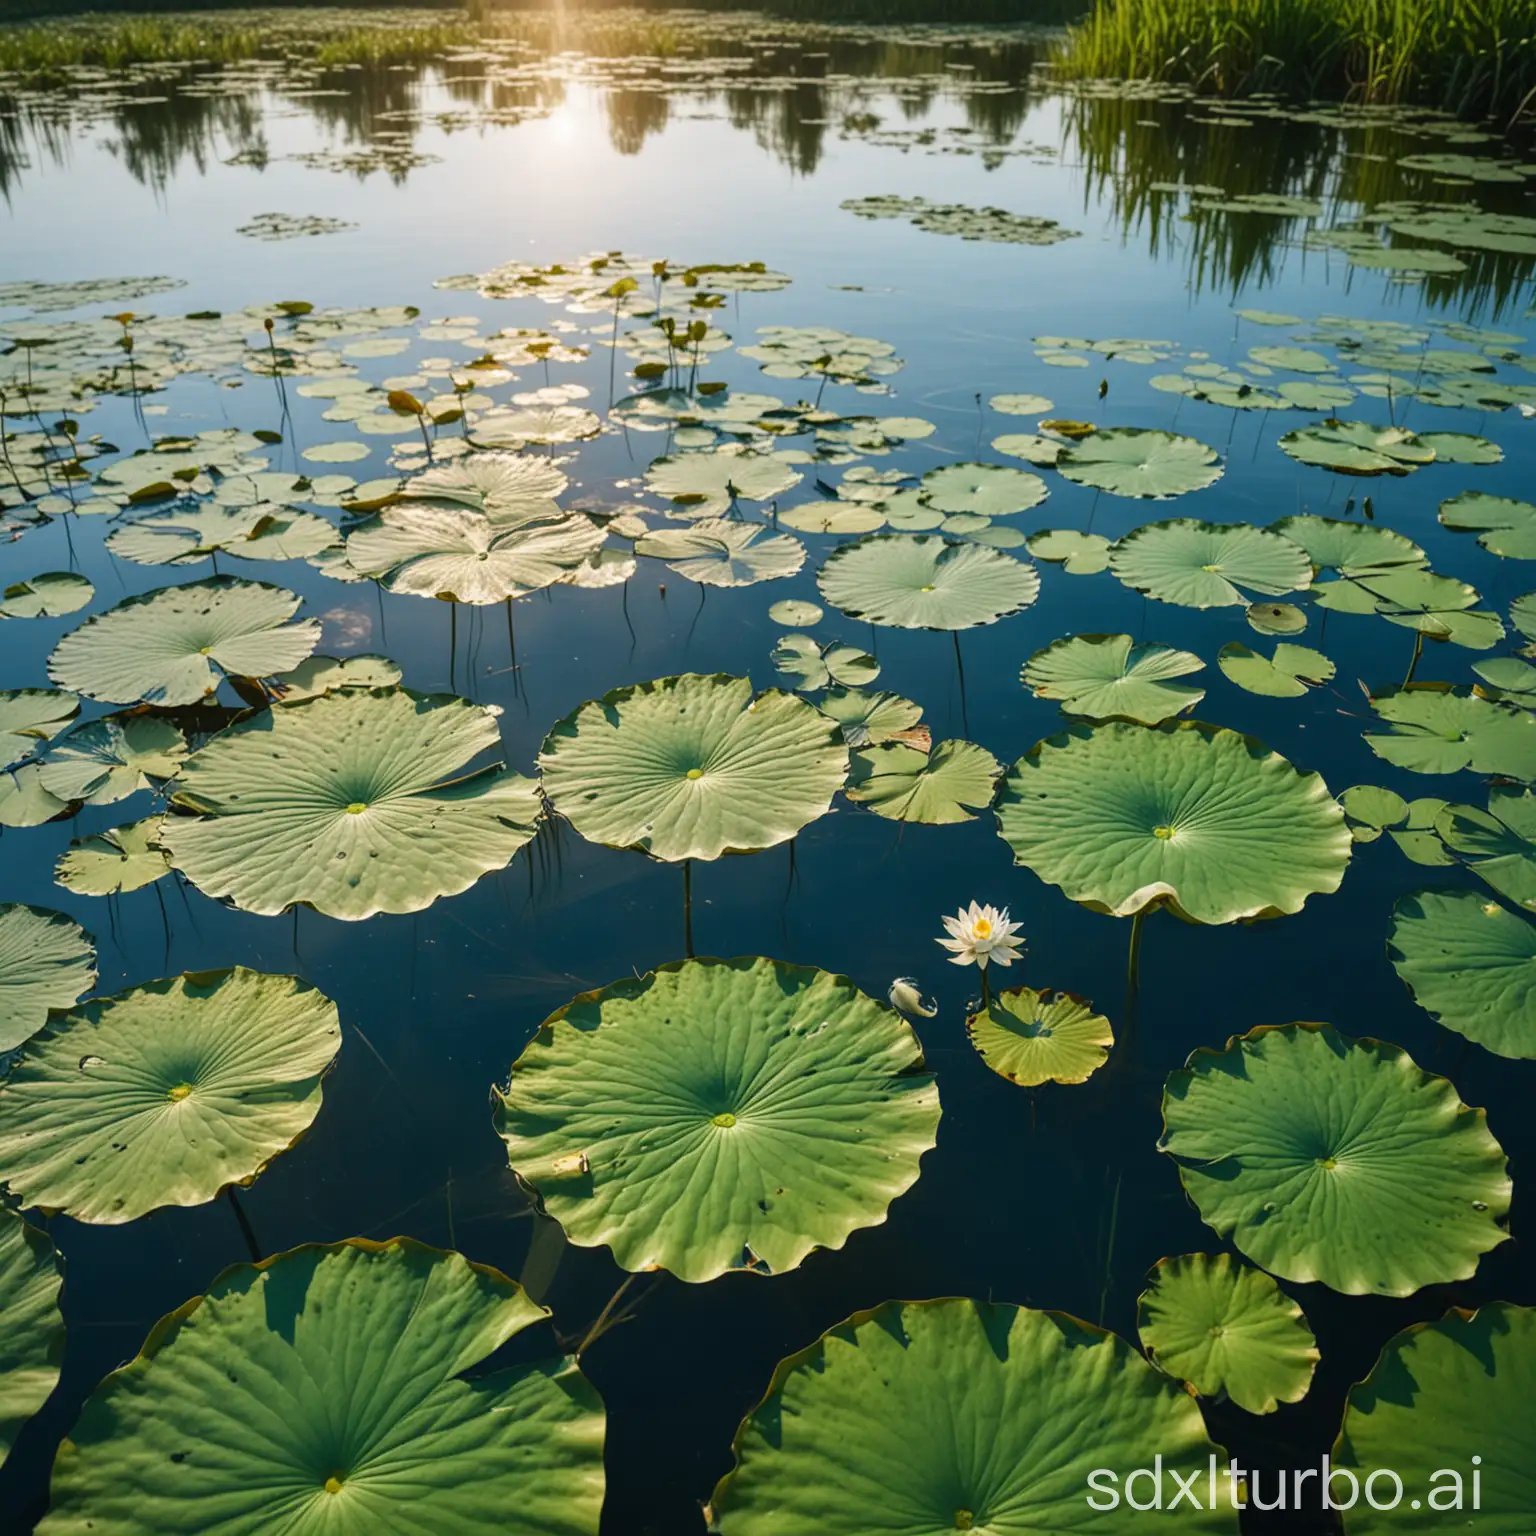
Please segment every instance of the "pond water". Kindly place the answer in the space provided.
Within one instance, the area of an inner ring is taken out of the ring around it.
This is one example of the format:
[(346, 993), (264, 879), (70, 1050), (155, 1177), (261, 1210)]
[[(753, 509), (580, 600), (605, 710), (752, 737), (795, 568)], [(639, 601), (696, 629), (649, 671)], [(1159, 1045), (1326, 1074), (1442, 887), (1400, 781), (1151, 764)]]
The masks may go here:
[[(651, 460), (749, 440), (777, 449), (799, 482), (730, 513), (765, 520), (890, 477), (914, 530), (922, 475), (975, 460), (1039, 473), (1050, 497), (1025, 511), (952, 520), (940, 534), (1029, 559), (1010, 531), (1075, 530), (1114, 539), (1169, 517), (1253, 525), (1309, 514), (1402, 533), (1509, 631), (1440, 640), (1433, 618), (1412, 676), (1468, 690), (1478, 665), (1525, 643), (1508, 615), (1531, 570), (1441, 522), (1441, 503), (1471, 490), (1520, 502), (1536, 472), (1532, 203), (1528, 150), (1430, 116), (1255, 105), (1225, 112), (1160, 92), (1052, 91), (1030, 40), (908, 31), (895, 38), (712, 23), (674, 58), (619, 60), (500, 47), (452, 59), (321, 71), (274, 64), (137, 70), (0, 95), (0, 371), (14, 412), (31, 363), (40, 413), (5, 419), (30, 493), (72, 416), (92, 475), (159, 439), (235, 430), (170, 452), (226, 471), (350, 476), (295, 502), (345, 528), (353, 483), (391, 482), (429, 467), (412, 417), (389, 431), (384, 388), (443, 402), (466, 379), (471, 433), (551, 460), (570, 479), (561, 504), (684, 529), (693, 507), (647, 485)], [(1436, 1024), (1397, 976), (1386, 945), (1395, 902), (1424, 886), (1494, 895), (1433, 836), (1358, 841), (1341, 887), (1276, 920), (1203, 925), (1150, 915), (1134, 993), (1126, 981), (1129, 927), (1015, 864), (990, 811), (943, 826), (891, 821), (841, 797), (787, 845), (691, 865), (691, 938), (698, 955), (764, 955), (845, 975), (873, 998), (912, 975), (939, 1012), (913, 1021), (943, 1100), (937, 1145), (887, 1218), (781, 1276), (645, 1277), (625, 1296), (635, 1313), (582, 1356), (608, 1410), (606, 1533), (690, 1533), (776, 1363), (849, 1314), (893, 1298), (972, 1296), (1064, 1310), (1133, 1339), (1147, 1271), (1165, 1255), (1221, 1250), (1159, 1146), (1163, 1082), (1190, 1054), (1262, 1025), (1310, 1020), (1394, 1043), (1480, 1108), (1511, 1162), (1514, 1233), (1532, 1219), (1530, 1069)], [(0, 833), (0, 899), (68, 913), (95, 937), (101, 996), (162, 976), (236, 965), (302, 976), (338, 1003), (345, 1039), (312, 1130), (239, 1197), (259, 1249), (407, 1234), (519, 1276), (537, 1226), (493, 1126), (489, 1096), (545, 1018), (577, 994), (684, 957), (682, 870), (550, 824), (505, 867), (417, 912), (344, 922), (309, 909), (264, 917), (212, 899), (179, 874), (105, 899), (64, 889), (53, 872), (73, 840), (158, 813), (160, 789)], [(703, 586), (646, 554), (622, 586), (556, 585), (507, 605), (453, 604), (330, 575), (318, 561), (217, 559), (217, 570), (298, 593), (328, 656), (388, 655), (408, 688), (497, 706), (504, 761), (526, 775), (554, 723), (616, 687), (684, 673), (729, 673), (779, 687), (771, 604), (806, 599), (826, 611), (805, 633), (865, 650), (940, 740), (976, 741), (1006, 767), (1069, 722), (1019, 680), (1029, 657), (1067, 634), (1123, 634), (1197, 655), (1198, 719), (1251, 735), (1338, 793), (1355, 784), (1483, 807), (1481, 774), (1412, 772), (1371, 752), (1371, 698), (1409, 674), (1417, 630), (1284, 592), (1333, 671), (1291, 698), (1249, 692), (1217, 666), (1224, 645), (1272, 653), (1240, 602), (1193, 608), (1039, 558), (1039, 599), (991, 624), (947, 633), (863, 623), (817, 594), (823, 561), (862, 534), (800, 530), (799, 573), (733, 587)], [(224, 1199), (116, 1225), (47, 1221), (67, 1268), (63, 1381), (0, 1473), (8, 1529), (40, 1517), (54, 1450), (98, 1380), (137, 1351), (151, 1325), (249, 1252)], [(1495, 1299), (1536, 1304), (1536, 1272), (1513, 1241), (1483, 1256), (1474, 1278), (1391, 1299), (1292, 1283), (1322, 1350), (1311, 1393), (1269, 1417), (1205, 1403), (1212, 1436), (1258, 1466), (1312, 1465), (1336, 1436), (1346, 1394), (1399, 1329)], [(7, 496), (0, 587), (68, 570), (95, 588), (83, 610), (0, 621), (0, 689), (45, 688), (60, 638), (131, 595), (213, 576), (214, 563), (140, 564), (106, 543), (167, 501), (65, 511), (128, 481)], [(1028, 949), (998, 980), (1090, 997), (1117, 1035), (1108, 1063), (1084, 1083), (1025, 1090), (989, 1069), (965, 1035), (979, 974), (945, 963), (939, 918), (975, 900), (1009, 908)], [(688, 265), (757, 263), (786, 281), (729, 274), (665, 293), (710, 336), (653, 386), (628, 376), (638, 361), (670, 361), (644, 314), (648, 268), (614, 332), (612, 299), (576, 306), (470, 278), (516, 263), (571, 268), (593, 251)], [(1116, 495), (990, 446), (1045, 419), (1172, 432), (1215, 450), (1221, 478), (1168, 501)], [(1372, 478), (1345, 477), (1281, 451), (1279, 438), (1329, 418), (1480, 438)], [(542, 1295), (554, 1317), (511, 1347), (531, 1360), (583, 1336), (625, 1277), (606, 1249), (569, 1247)], [(695, 376), (804, 409), (707, 428), (609, 402)], [(800, 336), (801, 371), (743, 353), (763, 327), (822, 327), (889, 345)], [(526, 417), (551, 405), (596, 412), (595, 435), (543, 445)], [(213, 708), (175, 713), (195, 746), (241, 706), (228, 684)], [(261, 309), (283, 300), (353, 313), (343, 335), (319, 336), (312, 317)], [(1246, 1530), (1333, 1530), (1326, 1515), (1248, 1515)], [(436, 461), (459, 463), (464, 423), (437, 427)], [(1003, 395), (1044, 396), (1022, 416), (992, 408)], [(379, 388), (315, 391), (343, 373)], [(49, 286), (156, 277), (108, 290)], [(853, 417), (907, 419), (885, 435)]]

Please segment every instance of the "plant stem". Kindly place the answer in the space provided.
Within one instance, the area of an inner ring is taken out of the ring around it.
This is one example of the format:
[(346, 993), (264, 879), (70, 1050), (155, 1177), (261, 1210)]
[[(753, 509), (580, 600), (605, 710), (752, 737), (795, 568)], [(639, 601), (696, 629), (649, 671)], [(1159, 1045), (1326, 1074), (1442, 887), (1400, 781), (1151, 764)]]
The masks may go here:
[(691, 908), (692, 904), (691, 879), (692, 859), (684, 859), (683, 864), (683, 919), (685, 958), (694, 959), (694, 951)]
[(263, 1262), (263, 1255), (252, 1227), (237, 1197), (233, 1186), (228, 1186), (225, 1192), (242, 1234), (252, 1261), (258, 1263)]
[(1144, 906), (1134, 914), (1132, 921), (1127, 968), (1127, 990), (1134, 994), (1139, 984), (1139, 965), (1142, 928), (1148, 908)]
[(1418, 663), (1422, 654), (1423, 642), (1423, 630), (1416, 630), (1414, 647), (1410, 663), (1402, 686), (1406, 687), (1412, 683)]

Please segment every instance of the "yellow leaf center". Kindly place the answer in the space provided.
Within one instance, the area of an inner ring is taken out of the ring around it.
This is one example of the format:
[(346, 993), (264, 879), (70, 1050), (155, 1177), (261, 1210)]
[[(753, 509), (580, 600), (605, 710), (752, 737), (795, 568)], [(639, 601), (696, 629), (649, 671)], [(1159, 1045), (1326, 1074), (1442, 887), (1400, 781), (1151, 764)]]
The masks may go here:
[(171, 1102), (180, 1102), (187, 1098), (193, 1091), (190, 1084), (183, 1082), (172, 1087), (168, 1092), (167, 1097)]

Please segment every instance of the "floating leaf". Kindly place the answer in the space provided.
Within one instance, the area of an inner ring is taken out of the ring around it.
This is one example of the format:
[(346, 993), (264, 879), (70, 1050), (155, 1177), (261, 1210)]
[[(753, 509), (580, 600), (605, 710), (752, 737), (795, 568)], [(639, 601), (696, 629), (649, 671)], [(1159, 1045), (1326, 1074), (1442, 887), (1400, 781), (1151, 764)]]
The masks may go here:
[(60, 857), (54, 873), (57, 883), (81, 895), (104, 896), (137, 890), (150, 885), (171, 871), (169, 857), (156, 843), (163, 818), (157, 816), (72, 840), (66, 853)]
[(0, 1205), (0, 1468), (4, 1465), (22, 1426), (44, 1405), (58, 1383), (66, 1330), (59, 1306), (62, 1277), (60, 1258), (48, 1236), (11, 1210)]
[(1206, 1223), (1262, 1268), (1293, 1282), (1317, 1282), (1349, 1295), (1409, 1296), (1427, 1285), (1470, 1279), (1482, 1255), (1505, 1241), (1511, 1188), (1504, 1153), (1487, 1129), (1485, 1114), (1460, 1103), (1450, 1082), (1424, 1072), (1399, 1048), (1376, 1040), (1354, 1039), (1323, 1023), (1260, 1027), (1216, 1050), (1198, 1049), (1185, 1069), (1170, 1074), (1163, 1099), (1165, 1130), (1159, 1147), (1177, 1161), (1182, 1182)]
[(1421, 445), (1415, 434), (1405, 428), (1380, 426), (1331, 418), (1284, 435), (1278, 444), (1286, 454), (1302, 463), (1348, 475), (1369, 476), (1382, 474), (1405, 475), (1435, 459), (1434, 449)]
[(682, 961), (580, 996), (546, 1020), (513, 1066), (507, 1089), (496, 1093), (495, 1123), (514, 1168), (575, 1245), (609, 1247), (620, 1267), (634, 1272), (660, 1266), (693, 1283), (741, 1268), (776, 1274), (796, 1268), (815, 1248), (840, 1249), (854, 1231), (884, 1222), (889, 1204), (916, 1182), (921, 1156), (934, 1146), (939, 1118), (938, 1093), (909, 1024), (838, 975), (751, 957)]
[(1528, 709), (1536, 708), (1536, 667), (1517, 657), (1497, 657), (1472, 664), (1472, 670), (1486, 687), (1479, 686), (1478, 691), (1493, 699)]
[(805, 546), (789, 535), (771, 533), (765, 525), (727, 519), (702, 519), (685, 528), (654, 530), (635, 542), (635, 554), (662, 559), (674, 573), (701, 584), (718, 587), (739, 587), (795, 575), (805, 560)]
[(1365, 741), (1375, 754), (1396, 766), (1423, 773), (1450, 773), (1469, 768), (1480, 774), (1504, 776), (1524, 781), (1536, 780), (1536, 715), (1470, 695), (1457, 694), (1440, 685), (1414, 685), (1384, 692), (1370, 701), (1377, 714), (1391, 727), (1391, 734), (1365, 733)]
[(1048, 562), (1062, 562), (1065, 573), (1077, 575), (1094, 574), (1108, 568), (1111, 541), (1101, 535), (1083, 533), (1073, 530), (1044, 530), (1029, 537), (1026, 542), (1029, 553), (1037, 559)]
[(1250, 593), (1278, 595), (1310, 586), (1312, 566), (1304, 550), (1279, 534), (1245, 524), (1220, 525), (1189, 519), (1175, 519), (1141, 526), (1118, 541), (1109, 552), (1109, 568), (1127, 586), (1164, 601), (1195, 608), (1250, 605)]
[(57, 736), (78, 715), (81, 700), (72, 693), (43, 689), (25, 689), (0, 692), (0, 769), (31, 757), (43, 743)]
[(1444, 806), (1434, 818), (1435, 831), (1447, 847), (1465, 856), (1469, 868), (1494, 889), (1521, 908), (1536, 913), (1536, 793), (1497, 784), (1490, 789), (1487, 811), (1464, 805)]
[(778, 523), (798, 531), (821, 534), (852, 534), (869, 532), (883, 527), (888, 520), (882, 503), (837, 500), (806, 503), (790, 508), (778, 514)]
[(1409, 804), (1393, 791), (1378, 786), (1361, 785), (1345, 790), (1338, 798), (1351, 823), (1352, 836), (1357, 843), (1377, 840), (1384, 829), (1407, 821)]
[(429, 468), (411, 479), (406, 490), (414, 497), (451, 501), (480, 512), (496, 524), (516, 524), (557, 516), (560, 510), (553, 499), (565, 491), (569, 482), (563, 471), (547, 458), (506, 452), (477, 452)]
[(1027, 472), (993, 464), (961, 462), (945, 465), (927, 472), (922, 479), (921, 497), (927, 505), (950, 514), (971, 513), (987, 517), (1010, 515), (1035, 507), (1046, 499), (1048, 491), (1042, 478)]
[(1002, 414), (1024, 416), (1041, 416), (1054, 409), (1054, 403), (1046, 397), (1034, 394), (995, 394), (988, 402), (991, 409)]
[(1218, 653), (1218, 664), (1227, 678), (1248, 692), (1268, 697), (1291, 698), (1304, 696), (1310, 688), (1331, 681), (1336, 671), (1334, 663), (1319, 652), (1310, 648), (1282, 643), (1276, 646), (1272, 659), (1263, 657), (1238, 642), (1230, 642)]
[(1194, 654), (1158, 644), (1135, 645), (1130, 635), (1066, 636), (1028, 658), (1020, 680), (1039, 697), (1060, 700), (1063, 713), (1096, 721), (1120, 717), (1152, 725), (1194, 707), (1204, 696), (1204, 689), (1174, 680), (1203, 669), (1204, 664)]
[(1431, 638), (1473, 649), (1488, 649), (1503, 639), (1503, 625), (1495, 614), (1485, 611), (1471, 611), (1481, 595), (1469, 584), (1419, 568), (1402, 568), (1377, 574), (1366, 574), (1316, 584), (1312, 590), (1317, 605), (1331, 610), (1367, 614), (1377, 614), (1402, 627), (1415, 629)]
[(1349, 861), (1351, 841), (1341, 811), (1318, 774), (1302, 774), (1278, 754), (1239, 733), (1192, 721), (1150, 727), (1114, 722), (1093, 728), (1078, 726), (1039, 743), (1008, 772), (998, 810), (999, 832), (1018, 862), (1093, 909), (1124, 917), (1161, 903), (1194, 922), (1215, 923), (1298, 912), (1310, 895), (1337, 890)]
[(1251, 1413), (1269, 1414), (1281, 1403), (1299, 1402), (1308, 1392), (1320, 1353), (1301, 1309), (1262, 1271), (1240, 1264), (1227, 1254), (1209, 1255), (1201, 1253), (1165, 1259), (1152, 1270), (1151, 1283), (1138, 1303), (1138, 1331), (1144, 1347), (1155, 1363), (1206, 1398), (1225, 1397)]
[(1536, 559), (1536, 505), (1477, 491), (1469, 491), (1441, 503), (1439, 519), (1443, 525), (1458, 531), (1478, 531), (1480, 545), (1494, 554), (1515, 559)]
[(775, 623), (791, 628), (798, 628), (819, 623), (824, 611), (818, 604), (798, 599), (786, 599), (773, 603), (768, 610), (768, 617)]
[[(314, 463), (333, 463), (356, 462), (368, 457), (372, 451), (368, 445), (354, 440), (338, 440), (327, 443), (314, 445), (303, 451), (303, 458)], [(405, 399), (411, 398), (399, 391)], [(393, 399), (390, 405), (395, 409)]]
[(0, 904), (0, 1053), (14, 1049), (44, 1026), (51, 1012), (71, 1008), (96, 982), (95, 950), (90, 939), (80, 926), (63, 914), (19, 904)]
[(716, 517), (726, 514), (736, 499), (763, 501), (783, 495), (803, 478), (782, 455), (753, 452), (736, 443), (715, 449), (691, 451), (655, 459), (646, 472), (647, 488), (656, 495), (669, 498), (691, 516)]
[(0, 589), (0, 618), (51, 618), (69, 615), (86, 606), (95, 596), (95, 588), (86, 577), (72, 572), (48, 572)]
[(844, 739), (850, 747), (860, 748), (897, 740), (928, 748), (927, 727), (918, 726), (922, 716), (921, 706), (894, 693), (871, 693), (855, 689), (832, 689), (817, 701), (818, 708), (841, 726)]
[(847, 750), (836, 724), (796, 696), (771, 690), (755, 697), (747, 678), (688, 674), (620, 688), (581, 706), (550, 730), (539, 755), (544, 791), (584, 838), (612, 847), (639, 847), (659, 860), (713, 859), (727, 852), (752, 852), (786, 841), (827, 811), (848, 770)]
[(1035, 1087), (1048, 1082), (1076, 1084), (1084, 1081), (1105, 1062), (1115, 1039), (1108, 1019), (1094, 1013), (1089, 1001), (1069, 993), (1020, 987), (1001, 991), (986, 1007), (967, 1018), (967, 1033), (979, 1056), (994, 1072), (1020, 1086)]
[(343, 659), (314, 655), (292, 671), (275, 678), (264, 691), (276, 695), (279, 702), (292, 703), (338, 691), (393, 687), (402, 680), (402, 669), (385, 656), (360, 654)]
[(1167, 499), (1210, 486), (1224, 473), (1218, 453), (1197, 440), (1161, 431), (1129, 428), (1104, 429), (1082, 438), (1062, 453), (1055, 466), (1065, 478), (1122, 497)]
[(801, 691), (815, 691), (833, 684), (844, 687), (858, 687), (876, 680), (881, 668), (874, 658), (852, 646), (833, 642), (823, 644), (810, 635), (791, 633), (778, 639), (771, 658), (779, 672), (792, 687)]
[(237, 508), (196, 504), (147, 515), (116, 530), (105, 543), (114, 555), (150, 566), (197, 563), (220, 551), (242, 558), (262, 560), (309, 559), (339, 542), (339, 534), (329, 521), (315, 514), (260, 504)]
[(1484, 466), (1500, 463), (1504, 457), (1503, 449), (1487, 438), (1474, 435), (1437, 432), (1417, 434), (1420, 444), (1433, 450), (1437, 462)]
[(1304, 632), (1307, 626), (1307, 616), (1304, 610), (1296, 605), (1258, 602), (1249, 605), (1245, 616), (1250, 626), (1259, 633), (1269, 635), (1292, 635)]
[(1384, 527), (1310, 515), (1296, 515), (1277, 520), (1271, 530), (1303, 548), (1318, 571), (1330, 569), (1345, 577), (1378, 577), (1404, 569), (1427, 567), (1428, 560), (1422, 548), (1404, 536)]
[(991, 445), (994, 451), (1013, 457), (1021, 458), (1039, 467), (1054, 468), (1066, 444), (1058, 439), (1046, 437), (1036, 434), (1015, 433), (1002, 435), (993, 439)]
[(822, 598), (852, 618), (908, 629), (959, 630), (992, 623), (1033, 603), (1039, 592), (1039, 575), (1031, 565), (981, 545), (953, 543), (938, 535), (878, 534), (838, 548), (829, 555), (817, 577)]
[(80, 724), (53, 742), (37, 762), (41, 786), (60, 800), (96, 806), (112, 804), (177, 773), (188, 749), (184, 737), (172, 722), (149, 715), (126, 713)]
[(867, 746), (852, 755), (846, 792), (847, 798), (888, 819), (934, 825), (974, 820), (972, 811), (990, 807), (1002, 769), (991, 753), (970, 741), (942, 741), (929, 752), (900, 743)]

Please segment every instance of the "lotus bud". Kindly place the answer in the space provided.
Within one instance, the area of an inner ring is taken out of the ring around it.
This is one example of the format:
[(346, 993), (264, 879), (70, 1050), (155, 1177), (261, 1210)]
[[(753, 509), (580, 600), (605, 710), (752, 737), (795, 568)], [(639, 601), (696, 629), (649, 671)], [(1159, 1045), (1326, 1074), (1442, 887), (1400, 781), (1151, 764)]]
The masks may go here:
[(897, 977), (891, 984), (887, 997), (892, 1007), (904, 1014), (929, 1018), (934, 1017), (938, 1011), (936, 1005), (923, 999), (915, 978)]

